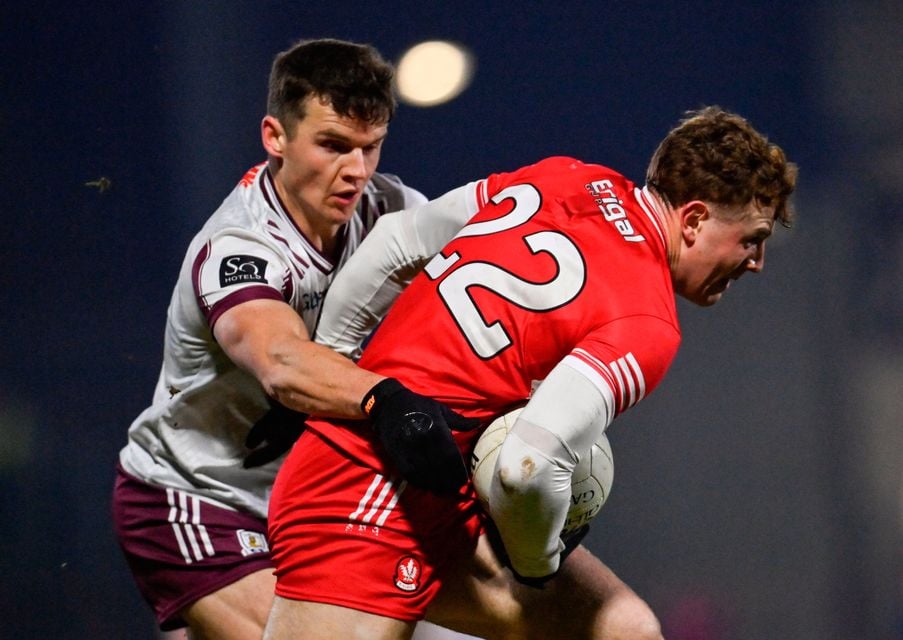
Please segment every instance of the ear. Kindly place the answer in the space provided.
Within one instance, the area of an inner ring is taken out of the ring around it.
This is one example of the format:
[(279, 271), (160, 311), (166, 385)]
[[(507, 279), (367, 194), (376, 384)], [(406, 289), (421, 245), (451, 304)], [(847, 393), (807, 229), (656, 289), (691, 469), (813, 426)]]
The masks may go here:
[(685, 243), (689, 246), (694, 244), (704, 221), (708, 219), (710, 215), (709, 207), (706, 203), (696, 200), (685, 204), (679, 208), (679, 215), (681, 227), (681, 235)]
[(266, 115), (261, 122), (261, 134), (262, 144), (264, 148), (269, 155), (281, 159), (287, 139), (286, 133), (282, 125), (277, 118), (271, 115)]

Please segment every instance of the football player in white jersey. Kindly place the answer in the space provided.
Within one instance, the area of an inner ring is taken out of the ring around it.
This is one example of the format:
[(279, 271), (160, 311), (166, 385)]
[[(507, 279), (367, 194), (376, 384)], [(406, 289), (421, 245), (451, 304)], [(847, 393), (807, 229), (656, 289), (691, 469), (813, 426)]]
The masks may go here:
[[(112, 505), (117, 536), (141, 592), (153, 608), (163, 631), (188, 626), (193, 638), (241, 639), (260, 638), (272, 600), (274, 581), (265, 533), (268, 496), (280, 461), (302, 422), (296, 419), (295, 433), (262, 432), (272, 440), (251, 452), (248, 431), (274, 408), (349, 418), (362, 418), (361, 402), (366, 393), (381, 399), (385, 421), (415, 409), (445, 427), (455, 427), (459, 418), (434, 401), (395, 387), (381, 394), (384, 377), (358, 368), (349, 360), (311, 341), (324, 296), (335, 274), (381, 215), (425, 202), (425, 198), (393, 176), (375, 173), (395, 105), (392, 89), (393, 70), (372, 47), (335, 40), (303, 41), (275, 58), (270, 78), (267, 113), (260, 126), (267, 162), (250, 169), (190, 243), (168, 308), (162, 368), (151, 405), (132, 423), (118, 465)], [(405, 439), (394, 438), (391, 447), (404, 458)], [(395, 214), (400, 234), (405, 235), (404, 214)], [(439, 455), (459, 456), (452, 443), (452, 454), (439, 443)], [(451, 459), (464, 480), (463, 460)], [(284, 429), (286, 420), (274, 420), (269, 425)], [(433, 461), (413, 462), (412, 471)]]

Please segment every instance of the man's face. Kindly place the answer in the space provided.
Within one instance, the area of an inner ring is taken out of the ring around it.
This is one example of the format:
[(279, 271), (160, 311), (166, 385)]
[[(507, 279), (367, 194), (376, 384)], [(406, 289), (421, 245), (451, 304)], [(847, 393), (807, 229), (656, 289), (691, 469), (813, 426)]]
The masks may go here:
[[(305, 232), (321, 233), (328, 228), (336, 229), (351, 218), (365, 186), (378, 165), (382, 142), (387, 133), (388, 124), (372, 124), (337, 114), (329, 103), (314, 96), (305, 101), (305, 117), (295, 123), (290, 136), (271, 115), (264, 119), (264, 145), (270, 154), (282, 160), (276, 174), (277, 190), (294, 217), (301, 215), (304, 219), (300, 223)], [(268, 138), (268, 120), (271, 131)]]
[(740, 210), (728, 212), (717, 205), (705, 205), (707, 211), (696, 220), (685, 220), (682, 231), (684, 243), (675, 272), (675, 289), (677, 293), (692, 302), (701, 306), (711, 306), (720, 299), (731, 283), (749, 271), (757, 273), (763, 269), (765, 242), (772, 232), (774, 224), (774, 208), (759, 208), (751, 203)]

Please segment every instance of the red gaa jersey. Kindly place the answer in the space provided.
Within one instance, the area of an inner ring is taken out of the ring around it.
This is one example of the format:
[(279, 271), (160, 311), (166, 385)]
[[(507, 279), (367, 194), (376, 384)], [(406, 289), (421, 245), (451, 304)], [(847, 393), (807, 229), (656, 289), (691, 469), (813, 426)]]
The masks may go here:
[[(359, 366), (398, 379), (412, 390), (438, 400), (467, 416), (491, 419), (527, 401), (533, 388), (562, 360), (586, 376), (603, 395), (612, 418), (638, 402), (658, 385), (676, 354), (680, 336), (660, 214), (648, 194), (612, 169), (556, 156), (510, 173), (496, 174), (472, 184), (473, 214), (469, 222), (400, 296), (365, 350)], [(376, 464), (379, 446), (369, 429), (340, 421), (312, 420), (309, 427), (358, 460)], [(478, 434), (459, 434), (459, 443), (466, 452)]]

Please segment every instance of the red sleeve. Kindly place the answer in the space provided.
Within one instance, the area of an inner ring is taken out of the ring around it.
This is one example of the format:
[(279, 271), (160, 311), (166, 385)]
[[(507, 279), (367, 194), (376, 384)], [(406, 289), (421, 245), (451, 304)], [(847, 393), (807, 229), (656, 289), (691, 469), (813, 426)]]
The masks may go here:
[(672, 324), (654, 316), (637, 317), (633, 316), (611, 322), (587, 335), (571, 352), (566, 359), (569, 365), (581, 371), (605, 393), (613, 395), (616, 412), (621, 413), (638, 402), (647, 395), (661, 382), (676, 354), (681, 335)]

